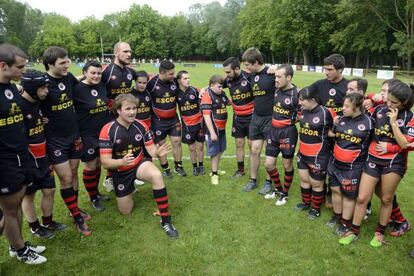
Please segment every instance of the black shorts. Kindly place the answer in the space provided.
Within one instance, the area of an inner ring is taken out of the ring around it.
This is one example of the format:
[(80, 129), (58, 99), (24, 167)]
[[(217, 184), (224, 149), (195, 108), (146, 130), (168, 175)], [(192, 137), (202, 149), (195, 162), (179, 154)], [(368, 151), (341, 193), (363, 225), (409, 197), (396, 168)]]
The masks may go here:
[(51, 164), (54, 165), (66, 162), (70, 159), (80, 159), (82, 155), (82, 141), (79, 135), (75, 133), (75, 135), (68, 137), (47, 137), (47, 141), (46, 143), (47, 147), (47, 151)]
[(271, 125), (272, 116), (271, 115), (267, 116), (261, 116), (254, 114), (253, 113), (249, 129), (249, 139), (252, 140), (265, 140), (269, 137)]
[(82, 144), (83, 146), (81, 160), (83, 162), (88, 162), (93, 160), (99, 157), (99, 137), (97, 136), (82, 136)]
[(135, 187), (134, 186), (134, 182), (137, 177), (137, 171), (140, 165), (145, 162), (148, 161), (152, 161), (149, 159), (144, 158), (138, 164), (135, 168), (128, 171), (122, 172), (115, 172), (113, 173), (113, 177), (114, 189), (116, 197), (123, 197), (128, 195), (134, 192)]
[(177, 137), (181, 137), (181, 124), (178, 118), (168, 119), (164, 120), (160, 120), (156, 118), (152, 119), (151, 127), (154, 134), (154, 142), (157, 143), (161, 141), (166, 139), (167, 135)]
[(30, 185), (33, 181), (33, 176), (31, 172), (32, 161), (30, 159), (28, 154), (24, 154), (20, 155), (16, 155), (15, 157), (0, 157), (0, 196), (5, 195), (10, 195), (15, 193), (21, 190), (24, 185)]
[(288, 126), (283, 128), (276, 128), (272, 126), (270, 130), (270, 134), (267, 140), (267, 144), (265, 154), (266, 152), (266, 156), (273, 157), (277, 157), (281, 151), (282, 157), (286, 159), (290, 159), (294, 158), (295, 150), (298, 138), (298, 133), (297, 129), (295, 125), (292, 126)]
[(46, 156), (32, 161), (31, 172), (33, 176), (34, 180), (32, 183), (27, 185), (26, 194), (32, 194), (41, 189), (51, 189), (56, 187), (55, 180), (53, 175), (53, 171)]
[(358, 195), (359, 187), (360, 182), (363, 168), (362, 167), (350, 169), (343, 169), (339, 168), (332, 164), (330, 164), (328, 168), (329, 184), (330, 187), (339, 187), (342, 194), (348, 198), (352, 199), (356, 199)]
[(319, 181), (323, 181), (325, 179), (327, 172), (327, 168), (329, 156), (328, 155), (324, 156), (318, 156), (318, 158), (311, 156), (312, 157), (302, 155), (299, 151), (297, 154), (297, 165), (298, 169), (304, 169), (308, 170), (310, 177), (314, 179)]
[(237, 138), (245, 138), (245, 137), (249, 138), (249, 130), (252, 117), (252, 115), (246, 116), (240, 116), (234, 115), (233, 117), (232, 134), (231, 132), (232, 137)]
[(406, 169), (405, 164), (393, 164), (390, 162), (384, 162), (384, 160), (377, 160), (379, 159), (368, 154), (367, 162), (366, 160), (365, 165), (363, 169), (363, 172), (373, 177), (377, 178), (381, 178), (381, 175), (384, 175), (390, 173), (395, 173), (400, 176), (403, 177), (406, 171)]
[(182, 142), (189, 145), (195, 143), (196, 141), (202, 143), (204, 143), (205, 139), (205, 136), (203, 127), (200, 125), (199, 127), (194, 129), (190, 129), (184, 126), (182, 129)]

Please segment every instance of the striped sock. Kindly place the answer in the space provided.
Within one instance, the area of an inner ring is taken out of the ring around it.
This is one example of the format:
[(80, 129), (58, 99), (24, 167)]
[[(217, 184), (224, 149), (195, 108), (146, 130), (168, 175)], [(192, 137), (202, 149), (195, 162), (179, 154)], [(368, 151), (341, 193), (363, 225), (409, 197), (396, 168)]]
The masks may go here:
[(72, 216), (76, 222), (80, 222), (83, 220), (78, 207), (77, 202), (77, 197), (73, 187), (69, 187), (71, 188), (62, 189), (60, 190), (61, 194), (62, 197), (66, 205)]
[(316, 191), (312, 190), (312, 208), (317, 209), (315, 210), (320, 210), (320, 209), (325, 197), (325, 192), (323, 191)]
[(378, 223), (376, 227), (375, 233), (376, 232), (378, 232), (382, 234), (383, 236), (385, 232), (385, 231), (387, 227), (388, 226), (384, 226), (379, 223)]
[(274, 184), (275, 189), (279, 190), (277, 191), (282, 191), (282, 187), (279, 175), (278, 169), (276, 167), (275, 169), (267, 171), (270, 177)]
[(98, 183), (97, 181), (96, 170), (92, 170), (94, 171), (84, 169), (83, 172), (83, 181), (86, 189), (88, 193), (91, 200), (92, 201), (97, 199), (97, 195), (98, 189), (97, 190)]
[(170, 220), (170, 218), (168, 208), (169, 206), (168, 201), (168, 197), (166, 187), (163, 188), (158, 190), (153, 190), (153, 195), (157, 205), (160, 213), (161, 219), (163, 223), (171, 221)]
[(305, 204), (310, 205), (311, 202), (312, 192), (311, 188), (305, 188), (301, 187), (301, 192), (303, 204), (304, 202)]
[(287, 196), (293, 179), (294, 174), (294, 170), (290, 171), (285, 171), (284, 180), (283, 191)]

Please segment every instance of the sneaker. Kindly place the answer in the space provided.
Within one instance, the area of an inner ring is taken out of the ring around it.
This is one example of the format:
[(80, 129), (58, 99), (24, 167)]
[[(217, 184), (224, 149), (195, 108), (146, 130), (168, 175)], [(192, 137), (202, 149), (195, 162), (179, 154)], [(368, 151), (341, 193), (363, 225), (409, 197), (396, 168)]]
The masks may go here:
[(81, 209), (79, 207), (79, 211), (84, 221), (90, 221), (92, 218), (90, 215)]
[(141, 186), (145, 184), (145, 182), (141, 180), (137, 179), (135, 179), (134, 182), (134, 186)]
[(282, 206), (286, 204), (288, 200), (288, 196), (284, 194), (283, 194), (281, 195), (280, 195), (278, 200), (276, 201), (275, 205), (278, 206)]
[(36, 229), (37, 230), (30, 229), (31, 232), (33, 236), (40, 238), (46, 239), (50, 239), (54, 237), (54, 233), (46, 228), (42, 226), (41, 226)]
[(265, 199), (276, 199), (276, 197), (280, 194), (275, 190), (273, 190), (271, 191), (264, 196)]
[(49, 230), (54, 231), (62, 231), (69, 227), (68, 226), (62, 223), (57, 222), (53, 220), (52, 222), (46, 225), (41, 224), (43, 225), (42, 226)]
[(211, 178), (211, 184), (216, 185), (220, 184), (219, 183), (219, 176), (217, 175), (212, 175)]
[(198, 169), (198, 174), (201, 175), (205, 175), (205, 171), (203, 166), (199, 166)]
[(295, 206), (294, 210), (297, 211), (302, 211), (307, 210), (311, 207), (310, 206), (309, 204), (306, 204), (302, 202), (300, 203), (299, 203)]
[(366, 209), (364, 217), (364, 220), (367, 220), (372, 213), (372, 209), (371, 208), (367, 208), (369, 209)]
[[(218, 169), (217, 174), (220, 176), (224, 175), (227, 173), (225, 171), (219, 170)], [(212, 172), (211, 173), (210, 171), (209, 176), (212, 176)]]
[(263, 185), (262, 189), (260, 189), (258, 193), (261, 195), (263, 195), (263, 196), (270, 192), (272, 189), (272, 182), (268, 181), (265, 181), (264, 185)]
[(41, 264), (47, 261), (48, 260), (44, 257), (35, 252), (28, 247), (26, 247), (26, 250), (21, 254), (17, 254), (17, 259), (27, 264)]
[(114, 178), (109, 177), (107, 178), (106, 178), (103, 184), (103, 185), (105, 189), (107, 193), (108, 191), (108, 193), (114, 190), (113, 179)]
[[(24, 243), (26, 247), (27, 247), (31, 250), (38, 254), (39, 254), (43, 253), (46, 249), (46, 247), (44, 246), (38, 245), (34, 245), (27, 241)], [(16, 257), (17, 255), (17, 253), (13, 246), (10, 246), (9, 249), (9, 253), (10, 257)]]
[(110, 196), (104, 195), (98, 192), (97, 194), (97, 198), (101, 201), (110, 201), (111, 197), (110, 199)]
[(250, 179), (248, 183), (245, 186), (242, 191), (247, 192), (251, 192), (252, 190), (257, 188), (257, 182), (254, 181)]
[(349, 231), (345, 233), (343, 237), (339, 239), (339, 243), (342, 245), (348, 245), (352, 243), (353, 242), (358, 240), (358, 236), (354, 233), (351, 231)]
[(383, 234), (379, 232), (375, 232), (375, 234), (373, 238), (370, 242), (370, 245), (375, 248), (379, 248), (380, 247), (387, 242), (384, 241), (384, 236)]
[(395, 223), (393, 230), (390, 233), (390, 235), (394, 237), (398, 237), (402, 236), (408, 232), (409, 230), (410, 232), (411, 227), (408, 221), (406, 221), (402, 223)]
[(91, 201), (91, 204), (93, 208), (97, 211), (104, 211), (105, 209), (105, 207), (104, 207), (99, 199), (95, 199)]
[(328, 227), (333, 228), (338, 224), (338, 220), (336, 216), (334, 215), (332, 215), (332, 216), (328, 222), (327, 221), (325, 225)]
[(316, 209), (312, 208), (311, 208), (309, 212), (308, 217), (309, 219), (313, 220), (319, 217), (320, 217), (320, 211)]
[(163, 229), (166, 233), (168, 237), (172, 239), (177, 238), (178, 238), (178, 232), (175, 227), (171, 223), (167, 222), (163, 223), (161, 222), (160, 224)]
[(183, 167), (182, 166), (178, 166), (174, 168), (174, 172), (179, 175), (185, 177), (183, 176), (187, 176), (187, 175)]
[(351, 230), (346, 226), (347, 225), (341, 223), (336, 229), (334, 233), (339, 236), (343, 236), (348, 232)]
[(193, 176), (198, 176), (199, 172), (198, 168), (197, 167), (193, 167)]
[(232, 177), (235, 178), (239, 178), (244, 176), (245, 174), (245, 172), (243, 171), (237, 170), (233, 175)]
[(92, 230), (89, 227), (85, 222), (78, 222), (80, 223), (75, 223), (78, 230), (82, 235), (86, 236), (90, 236), (92, 234)]
[(173, 175), (171, 171), (169, 170), (164, 170), (163, 172), (163, 176), (170, 179), (173, 178)]

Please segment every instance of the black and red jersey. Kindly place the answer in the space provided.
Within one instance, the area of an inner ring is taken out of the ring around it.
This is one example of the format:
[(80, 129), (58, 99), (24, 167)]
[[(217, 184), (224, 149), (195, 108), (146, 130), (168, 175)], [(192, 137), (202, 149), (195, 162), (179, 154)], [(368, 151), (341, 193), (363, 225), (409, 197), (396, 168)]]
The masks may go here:
[(199, 97), (199, 93), (196, 88), (189, 86), (184, 93), (180, 88), (178, 92), (177, 102), (183, 124), (190, 130), (197, 129), (199, 128), (202, 122), (203, 117), (200, 108)]
[(251, 75), (252, 93), (254, 97), (254, 114), (261, 116), (271, 116), (272, 114), (273, 98), (275, 90), (275, 76), (267, 73), (269, 68), (266, 67), (258, 73)]
[(278, 88), (274, 94), (273, 107), (272, 126), (276, 128), (280, 128), (288, 126), (295, 125), (297, 117), (298, 109), (298, 91), (296, 87), (293, 87), (290, 89), (283, 90)]
[(24, 121), (26, 128), (26, 133), (30, 151), (35, 158), (41, 158), (46, 156), (46, 139), (44, 131), (43, 117), (38, 102), (31, 102), (23, 98), (21, 106), (23, 113), (24, 117)]
[(343, 78), (337, 83), (333, 83), (326, 79), (319, 80), (309, 86), (309, 89), (316, 90), (321, 105), (325, 106), (333, 110), (337, 115), (342, 115), (343, 103), (345, 95), (346, 95), (348, 80)]
[[(376, 144), (379, 142), (386, 142), (394, 146), (399, 146), (395, 139), (387, 112), (390, 111), (386, 105), (380, 105), (375, 108), (372, 116), (375, 121), (374, 128), (374, 135), (369, 147), (369, 154), (374, 157), (376, 157), (379, 162), (383, 161), (389, 164), (390, 166), (395, 165), (405, 165), (406, 161), (406, 152), (401, 149), (398, 151), (393, 152), (389, 152), (385, 154), (379, 154), (375, 149)], [(408, 110), (400, 110), (398, 113), (396, 122), (402, 133), (410, 143), (414, 141), (414, 115), (412, 111)]]
[(164, 81), (160, 79), (159, 75), (155, 75), (147, 84), (147, 89), (151, 95), (152, 101), (153, 114), (159, 119), (171, 119), (177, 117), (176, 110), (178, 87), (175, 81)]
[(145, 156), (145, 146), (154, 145), (152, 133), (147, 125), (137, 119), (127, 128), (123, 127), (116, 119), (106, 124), (102, 129), (99, 136), (100, 155), (111, 155), (113, 159), (121, 159), (129, 153), (132, 153), (134, 157), (132, 164), (127, 166), (122, 166), (117, 169), (119, 172), (132, 170), (142, 161)]
[(109, 121), (109, 113), (107, 104), (108, 100), (105, 87), (102, 82), (96, 85), (88, 85), (82, 82), (75, 85), (73, 99), (79, 127), (79, 129), (81, 136), (94, 136), (98, 135), (103, 126)]
[(45, 126), (46, 137), (64, 137), (73, 135), (74, 133), (78, 131), (77, 119), (73, 104), (73, 93), (74, 87), (78, 84), (78, 80), (69, 72), (67, 75), (61, 78), (55, 78), (49, 75), (48, 76), (50, 81), (48, 88), (49, 92), (45, 100), (40, 102), (40, 106), (44, 117), (48, 118), (48, 122)]
[(201, 100), (201, 108), (203, 115), (210, 115), (215, 129), (220, 131), (225, 130), (226, 125), (228, 116), (227, 111), (227, 105), (229, 104), (229, 100), (225, 94), (226, 93), (217, 94), (213, 92), (209, 87), (204, 94)]
[(134, 87), (134, 89), (132, 89), (131, 94), (135, 96), (139, 101), (138, 105), (137, 110), (136, 118), (139, 120), (144, 122), (147, 126), (151, 126), (151, 121), (152, 103), (151, 96), (148, 91), (149, 90), (145, 90), (142, 92), (137, 91)]
[(229, 88), (230, 96), (232, 101), (232, 105), (235, 115), (240, 116), (248, 116), (253, 114), (254, 108), (254, 99), (252, 91), (252, 88), (250, 80), (251, 75), (245, 72), (243, 70), (240, 75), (234, 79), (230, 80), (226, 78), (224, 82), (224, 88)]
[(374, 127), (373, 119), (368, 114), (362, 114), (354, 118), (342, 116), (334, 129), (335, 137), (335, 142), (333, 152), (334, 157), (333, 164), (339, 168), (351, 170), (355, 168), (361, 168), (367, 156), (369, 144)]
[(118, 64), (111, 63), (102, 71), (102, 83), (106, 86), (107, 94), (108, 99), (114, 100), (117, 95), (130, 93), (133, 82), (136, 78), (136, 71), (128, 66), (120, 67)]
[(22, 98), (14, 84), (6, 84), (0, 83), (0, 158), (16, 158), (16, 155), (27, 154), (27, 149), (28, 145), (24, 121), (24, 117), (21, 106), (22, 104)]
[(317, 105), (313, 110), (303, 110), (299, 117), (300, 125), (299, 137), (300, 137), (299, 151), (302, 155), (315, 157), (318, 156), (324, 156), (329, 154), (328, 132), (333, 126), (333, 119), (336, 115), (333, 111), (321, 105)]

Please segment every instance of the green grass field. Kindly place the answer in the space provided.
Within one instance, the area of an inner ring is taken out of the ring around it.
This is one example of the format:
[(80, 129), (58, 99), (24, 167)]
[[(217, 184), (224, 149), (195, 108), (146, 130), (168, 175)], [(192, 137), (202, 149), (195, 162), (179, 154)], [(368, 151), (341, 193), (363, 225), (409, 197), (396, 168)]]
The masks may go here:
[[(273, 200), (265, 200), (254, 191), (250, 193), (240, 192), (249, 176), (236, 180), (230, 178), (236, 167), (235, 158), (223, 158), (220, 168), (228, 173), (221, 177), (219, 186), (211, 186), (209, 176), (188, 176), (184, 178), (176, 175), (166, 182), (170, 198), (170, 210), (180, 235), (178, 240), (169, 240), (159, 226), (159, 219), (152, 216), (155, 205), (150, 184), (146, 184), (134, 195), (135, 209), (131, 215), (123, 217), (117, 212), (115, 199), (107, 203), (105, 212), (98, 213), (91, 208), (84, 187), (80, 184), (80, 206), (94, 217), (89, 224), (94, 231), (91, 237), (81, 237), (74, 227), (58, 191), (55, 196), (55, 219), (70, 225), (69, 229), (57, 234), (52, 240), (43, 241), (32, 237), (25, 222), (24, 235), (27, 240), (46, 245), (48, 262), (39, 266), (29, 266), (8, 257), (6, 240), (0, 238), (0, 275), (172, 275), (326, 275), (413, 275), (414, 260), (407, 255), (414, 247), (413, 233), (397, 238), (385, 237), (390, 244), (376, 250), (369, 245), (378, 217), (379, 202), (376, 197), (373, 202), (373, 214), (367, 222), (363, 224), (359, 241), (347, 247), (339, 246), (338, 239), (325, 224), (331, 215), (331, 211), (323, 208), (321, 217), (314, 221), (308, 219), (306, 213), (295, 212), (293, 208), (300, 199), (299, 179), (296, 172), (288, 204), (282, 207), (276, 207)], [(397, 192), (402, 210), (409, 221), (414, 222), (414, 203), (412, 199), (414, 173), (409, 169)], [(210, 64), (197, 64), (196, 68), (184, 68), (178, 64), (176, 70), (187, 69), (190, 73), (192, 86), (205, 87), (211, 74), (222, 74), (222, 69), (214, 67)], [(301, 87), (308, 85), (324, 75), (315, 73), (295, 72), (294, 83)], [(227, 126), (228, 143), (225, 155), (235, 155), (234, 141), (230, 135), (231, 121)], [(382, 82), (369, 74), (369, 91), (378, 91)], [(191, 163), (188, 159), (188, 150), (184, 144), (184, 166), (190, 174)], [(260, 167), (260, 185), (265, 180), (265, 170)], [(157, 68), (148, 65), (139, 67), (154, 73)], [(72, 71), (76, 76), (81, 70), (74, 66)], [(409, 168), (413, 168), (414, 159), (410, 155)], [(208, 171), (210, 166), (207, 158), (204, 163)]]

